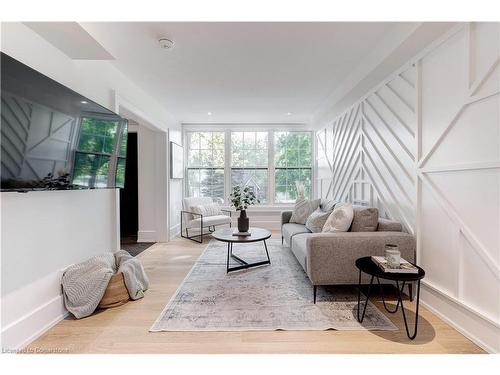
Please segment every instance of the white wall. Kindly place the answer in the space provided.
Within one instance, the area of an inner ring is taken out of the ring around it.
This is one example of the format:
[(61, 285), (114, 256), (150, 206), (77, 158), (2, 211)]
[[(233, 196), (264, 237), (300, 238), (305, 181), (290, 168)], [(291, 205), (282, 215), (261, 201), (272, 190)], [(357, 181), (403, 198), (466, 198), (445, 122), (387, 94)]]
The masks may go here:
[(155, 131), (143, 125), (137, 126), (138, 140), (138, 222), (139, 226), (138, 237), (138, 242), (157, 242), (168, 241), (169, 237), (169, 229), (168, 218), (169, 214), (168, 201), (168, 180), (167, 157), (168, 152), (167, 137), (167, 133), (159, 131)]
[[(428, 271), (423, 297), (425, 302), (446, 318), (450, 319), (490, 351), (500, 352), (500, 103), (499, 99), (500, 83), (500, 25), (495, 23), (479, 23), (465, 27), (419, 61), (420, 89), (420, 130), (417, 145), (418, 152), (417, 187), (419, 246), (417, 252), (421, 263)], [(442, 302), (449, 305), (440, 309)]]
[[(21, 252), (23, 261), (36, 265), (32, 260), (38, 259), (42, 253), (48, 266), (41, 268), (34, 283), (29, 280), (20, 281), (9, 289), (6, 297), (2, 287), (2, 311), (6, 311), (6, 320), (2, 319), (4, 344), (14, 347), (26, 343), (62, 317), (64, 310), (58, 295), (60, 291), (59, 276), (60, 269), (97, 253), (116, 249), (118, 245), (116, 194), (114, 190), (95, 190), (82, 192), (56, 192), (20, 194), (10, 198), (2, 192), (2, 200), (13, 200), (20, 210), (14, 215), (11, 209), (2, 204), (2, 254), (14, 251), (12, 243), (17, 243), (16, 252)], [(143, 121), (158, 132), (158, 136), (154, 138), (156, 158), (154, 165), (148, 164), (150, 173), (158, 177), (153, 199), (156, 208), (145, 217), (157, 222), (155, 229), (160, 234), (155, 240), (168, 240), (168, 228), (167, 139), (168, 126), (178, 125), (166, 108), (136, 85), (113, 66), (111, 61), (72, 60), (22, 23), (2, 23), (1, 48), (3, 52), (111, 110), (138, 121)], [(51, 222), (69, 225), (81, 219), (86, 221), (81, 223), (80, 233), (92, 230), (92, 236), (83, 236), (66, 226), (51, 226)], [(18, 229), (23, 233), (4, 230), (4, 225), (10, 226), (13, 221), (12, 216), (25, 223)], [(46, 235), (33, 242), (23, 242), (32, 233), (38, 233), (38, 227), (46, 228)], [(38, 210), (38, 194), (49, 194), (46, 210)], [(6, 268), (8, 263), (2, 262), (2, 276)], [(62, 208), (58, 210), (49, 209), (48, 206)], [(65, 256), (58, 256), (64, 248)], [(33, 217), (40, 219), (35, 224)], [(48, 223), (42, 227), (39, 222)], [(58, 250), (54, 250), (55, 242)]]
[(1, 193), (1, 203), (2, 223), (1, 227), (2, 301), (2, 348), (16, 348), (21, 346), (64, 316), (65, 311), (63, 307), (60, 284), (61, 273), (68, 265), (79, 262), (93, 255), (109, 251), (117, 251), (119, 244), (119, 225), (117, 213), (119, 209), (118, 189), (102, 189), (101, 190), (63, 191), (52, 191), (21, 193)]
[(437, 41), (355, 104), (318, 133), (318, 180), (320, 196), (348, 200), (366, 200), (379, 207), (382, 214), (403, 221), (408, 231), (417, 235), (417, 261), (427, 272), (423, 283), (422, 302), (434, 312), (484, 348), (492, 352), (500, 352), (500, 97), (500, 25), (496, 23), (479, 23), (459, 26)]
[[(170, 214), (169, 218), (170, 224), (170, 238), (180, 235), (180, 212), (182, 208), (182, 202), (184, 183), (184, 179), (171, 179), (169, 174), (168, 178), (169, 182), (169, 208)], [(172, 127), (169, 131), (169, 141), (176, 143), (183, 146), (182, 131), (180, 126), (176, 128)], [(169, 150), (168, 156), (170, 159), (170, 148)]]

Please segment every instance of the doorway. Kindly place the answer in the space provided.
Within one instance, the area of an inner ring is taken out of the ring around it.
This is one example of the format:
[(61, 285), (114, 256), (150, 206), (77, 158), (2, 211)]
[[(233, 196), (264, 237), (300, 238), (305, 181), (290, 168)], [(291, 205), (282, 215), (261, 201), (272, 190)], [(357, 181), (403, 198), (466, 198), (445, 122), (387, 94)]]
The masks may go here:
[(124, 248), (129, 244), (137, 244), (138, 222), (138, 152), (137, 133), (128, 133), (127, 146), (126, 166), (125, 171), (125, 183), (124, 188), (120, 189), (120, 232), (122, 249)]

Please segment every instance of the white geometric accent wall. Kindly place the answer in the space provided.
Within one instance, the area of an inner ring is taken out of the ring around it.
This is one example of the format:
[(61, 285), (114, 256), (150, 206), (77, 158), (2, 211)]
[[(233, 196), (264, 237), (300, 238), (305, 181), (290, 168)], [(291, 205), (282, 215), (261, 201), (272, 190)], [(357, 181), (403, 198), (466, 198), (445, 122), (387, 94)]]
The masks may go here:
[(432, 310), (489, 351), (500, 352), (500, 65), (500, 23), (471, 23), (458, 27), (426, 50), (405, 68), (381, 84), (317, 134), (318, 146), (318, 162), (317, 184), (320, 196), (347, 201), (364, 201), (379, 208), (382, 214), (403, 222), (407, 230), (417, 236), (417, 261), (426, 271), (422, 300)]
[(419, 260), (429, 273), (425, 283), (429, 289), (428, 297), (445, 296), (456, 309), (474, 313), (482, 324), (480, 340), (491, 350), (500, 351), (500, 97), (500, 28), (498, 23), (477, 23), (463, 28), (419, 61), (421, 110), (418, 167)]
[(384, 83), (336, 119), (331, 126), (317, 132), (318, 148), (318, 184), (321, 197), (353, 202), (362, 202), (378, 208), (382, 216), (396, 219), (404, 224), (408, 232), (414, 233), (415, 223), (415, 177), (413, 172), (415, 164), (415, 155), (416, 109), (415, 105), (416, 89), (415, 85), (416, 77), (414, 67), (410, 67)]

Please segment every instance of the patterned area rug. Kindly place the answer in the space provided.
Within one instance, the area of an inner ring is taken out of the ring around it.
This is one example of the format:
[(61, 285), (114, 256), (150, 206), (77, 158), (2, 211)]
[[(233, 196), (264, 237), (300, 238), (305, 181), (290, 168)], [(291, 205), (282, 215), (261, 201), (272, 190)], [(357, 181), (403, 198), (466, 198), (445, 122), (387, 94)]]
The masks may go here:
[[(267, 265), (226, 274), (227, 244), (212, 239), (177, 291), (151, 328), (151, 332), (164, 331), (235, 331), (268, 330), (397, 330), (390, 320), (372, 304), (368, 305), (363, 324), (358, 323), (356, 318), (357, 298), (357, 287), (319, 287), (317, 303), (313, 304), (313, 288), (307, 276), (289, 249), (282, 246), (280, 240), (267, 240), (272, 265)], [(253, 262), (265, 259), (265, 250), (262, 242), (246, 244), (234, 244), (233, 253), (246, 261)]]

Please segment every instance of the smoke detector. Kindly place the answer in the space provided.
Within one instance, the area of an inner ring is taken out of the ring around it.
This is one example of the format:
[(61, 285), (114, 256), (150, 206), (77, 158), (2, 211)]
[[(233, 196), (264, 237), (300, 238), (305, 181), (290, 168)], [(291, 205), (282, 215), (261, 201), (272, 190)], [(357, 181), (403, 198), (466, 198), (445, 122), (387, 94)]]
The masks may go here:
[(161, 48), (166, 49), (172, 49), (174, 45), (174, 42), (171, 40), (165, 37), (161, 37), (158, 41)]

